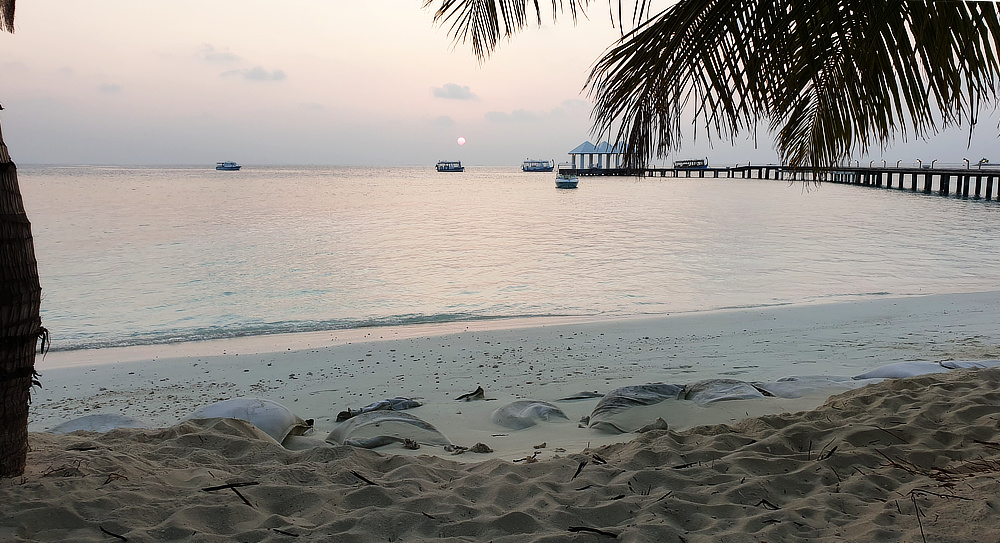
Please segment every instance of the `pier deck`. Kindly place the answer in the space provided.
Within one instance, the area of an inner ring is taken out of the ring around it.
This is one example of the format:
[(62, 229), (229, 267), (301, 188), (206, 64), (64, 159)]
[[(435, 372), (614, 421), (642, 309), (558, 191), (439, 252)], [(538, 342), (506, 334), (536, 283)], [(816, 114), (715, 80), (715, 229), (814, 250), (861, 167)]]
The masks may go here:
[(729, 178), (815, 181), (911, 191), (937, 195), (989, 200), (1000, 199), (1000, 166), (991, 165), (980, 167), (954, 168), (902, 167), (857, 167), (813, 169), (771, 165), (751, 166), (693, 168), (602, 169), (598, 168), (575, 169), (571, 168), (559, 168), (559, 172), (580, 176), (601, 176)]

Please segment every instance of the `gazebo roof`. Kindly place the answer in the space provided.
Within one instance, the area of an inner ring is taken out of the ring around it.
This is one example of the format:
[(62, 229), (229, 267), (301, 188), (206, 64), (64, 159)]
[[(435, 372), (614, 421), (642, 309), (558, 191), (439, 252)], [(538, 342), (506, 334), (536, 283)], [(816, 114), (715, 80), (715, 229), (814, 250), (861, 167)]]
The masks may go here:
[(581, 144), (569, 152), (569, 154), (620, 154), (624, 152), (621, 145), (611, 145), (607, 142), (601, 142), (596, 146), (588, 141), (586, 141)]

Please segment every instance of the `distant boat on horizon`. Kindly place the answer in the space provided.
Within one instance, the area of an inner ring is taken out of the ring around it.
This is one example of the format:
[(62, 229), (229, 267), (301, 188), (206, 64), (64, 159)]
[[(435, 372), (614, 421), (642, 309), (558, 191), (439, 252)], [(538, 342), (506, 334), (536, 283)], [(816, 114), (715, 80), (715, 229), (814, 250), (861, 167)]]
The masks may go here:
[(555, 164), (553, 160), (536, 160), (528, 159), (523, 162), (522, 167), (522, 172), (552, 172)]
[(439, 172), (464, 172), (464, 167), (462, 166), (460, 161), (439, 161), (436, 166), (436, 170)]
[(222, 162), (218, 162), (215, 170), (226, 171), (236, 171), (240, 170), (241, 166), (237, 162), (231, 161), (226, 161)]

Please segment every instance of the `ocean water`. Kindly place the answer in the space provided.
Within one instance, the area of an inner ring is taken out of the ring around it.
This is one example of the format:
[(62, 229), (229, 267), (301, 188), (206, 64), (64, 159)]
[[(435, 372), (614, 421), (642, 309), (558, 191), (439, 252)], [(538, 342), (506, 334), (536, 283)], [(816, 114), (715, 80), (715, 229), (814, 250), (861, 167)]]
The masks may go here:
[(631, 316), (871, 297), (995, 290), (1000, 276), (1000, 204), (833, 184), (815, 186), (774, 180), (583, 178), (576, 190), (556, 190), (553, 174), (526, 174), (516, 168), (467, 168), (465, 173), (438, 174), (432, 167), (299, 167), (245, 166), (240, 172), (217, 172), (210, 166), (175, 167), (18, 166), (19, 180), (33, 230), (43, 291), (42, 320), (51, 333), (53, 349), (66, 350), (371, 326), (533, 316)]

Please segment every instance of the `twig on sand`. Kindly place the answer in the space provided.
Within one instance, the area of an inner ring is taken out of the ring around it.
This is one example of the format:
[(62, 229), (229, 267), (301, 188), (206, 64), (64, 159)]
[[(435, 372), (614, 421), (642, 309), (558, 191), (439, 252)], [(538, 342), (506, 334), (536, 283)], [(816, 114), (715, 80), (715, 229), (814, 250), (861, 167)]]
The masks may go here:
[(984, 441), (973, 439), (972, 441), (979, 444), (996, 449), (1000, 449), (1000, 442), (996, 442)]
[(907, 440), (906, 440), (898, 435), (884, 428), (877, 426), (873, 426), (877, 429), (888, 434), (893, 437), (900, 441), (902, 443), (907, 443)]
[(910, 491), (911, 498), (915, 493), (922, 493), (942, 498), (952, 498), (967, 501), (975, 501), (971, 498), (965, 497), (952, 494), (944, 494), (938, 493), (924, 489), (917, 488)]
[(917, 504), (915, 500), (915, 495), (911, 492), (910, 496), (914, 507), (916, 516), (918, 521), (918, 524), (922, 538), (923, 542), (926, 543), (926, 538), (922, 526), (922, 522), (920, 519), (921, 513)]
[(247, 505), (253, 508), (254, 507), (252, 503), (235, 487), (232, 487), (231, 490)]
[(572, 480), (576, 478), (581, 472), (584, 467), (588, 464), (588, 461), (581, 461), (575, 473), (571, 479)]
[(240, 487), (249, 486), (259, 485), (259, 482), (237, 482), (218, 486), (203, 488), (202, 491), (209, 492), (234, 488)]
[(568, 532), (585, 532), (592, 533), (609, 537), (613, 538), (617, 538), (618, 534), (594, 528), (579, 526), (572, 526), (568, 527)]
[(819, 461), (824, 460), (829, 458), (835, 453), (839, 446), (835, 446), (832, 448), (824, 454), (822, 454), (818, 457), (817, 461)]
[(378, 484), (365, 477), (354, 470), (351, 470), (351, 472), (354, 476), (368, 484), (368, 485), (379, 486)]
[(472, 392), (461, 395), (454, 400), (461, 401), (468, 401), (481, 400), (485, 399), (484, 389), (479, 385), (476, 390)]
[(514, 459), (513, 462), (516, 463), (522, 462), (529, 463), (534, 463), (538, 461), (537, 458), (539, 451), (536, 450), (533, 455), (529, 455), (524, 458), (518, 459)]
[(122, 474), (114, 472), (108, 475), (104, 483), (102, 483), (102, 486), (108, 484), (113, 481), (123, 479), (127, 481), (128, 477)]
[(277, 528), (273, 528), (272, 530), (277, 533), (288, 536), (293, 537), (299, 537), (299, 535), (294, 533), (288, 532)]
[(911, 474), (931, 478), (940, 482), (953, 482), (960, 479), (961, 475), (951, 470), (935, 467), (929, 470), (902, 459), (894, 459), (875, 448), (876, 452), (888, 461), (887, 466), (903, 470)]
[(231, 490), (247, 505), (253, 508), (253, 504), (237, 489), (240, 487), (259, 485), (259, 482), (237, 482), (213, 487), (203, 488), (202, 490), (206, 492), (210, 492), (227, 489)]
[[(824, 456), (824, 451), (835, 441), (835, 437), (821, 449), (818, 454), (817, 461), (822, 460), (829, 457), (831, 455), (828, 455)], [(836, 447), (833, 448), (836, 449)]]
[(654, 503), (661, 501), (666, 498), (671, 494), (672, 494), (672, 490), (670, 491), (669, 491), (658, 499)]
[(124, 542), (126, 542), (129, 540), (127, 538), (121, 535), (111, 532), (107, 530), (101, 526), (99, 526), (100, 531), (105, 534), (116, 538), (119, 539)]
[(781, 508), (765, 499), (761, 499), (756, 505), (758, 507), (763, 507), (770, 510), (777, 510)]

